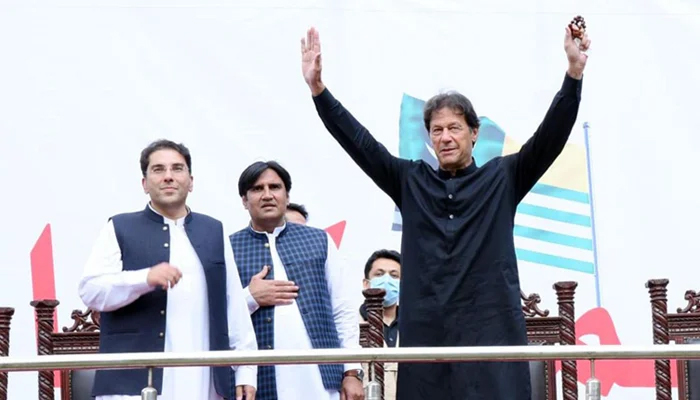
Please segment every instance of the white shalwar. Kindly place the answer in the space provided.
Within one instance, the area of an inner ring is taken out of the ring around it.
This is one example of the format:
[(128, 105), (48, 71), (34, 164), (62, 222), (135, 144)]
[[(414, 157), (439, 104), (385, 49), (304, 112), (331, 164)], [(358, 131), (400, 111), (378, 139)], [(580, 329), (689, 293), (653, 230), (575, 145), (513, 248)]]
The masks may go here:
[[(170, 227), (170, 264), (181, 270), (183, 278), (167, 292), (166, 324), (164, 352), (192, 352), (209, 351), (209, 317), (206, 282), (202, 265), (184, 229), (184, 217), (175, 221), (164, 217), (164, 222)], [(134, 271), (122, 271), (121, 254), (111, 219), (101, 231), (86, 265), (84, 275), (79, 286), (80, 296), (87, 307), (100, 311), (112, 311), (127, 305), (153, 289), (147, 283), (148, 268)], [(229, 239), (223, 235), (226, 266), (227, 284), (229, 339), (231, 349), (250, 351), (257, 350), (257, 342), (243, 292)], [(158, 396), (158, 400), (221, 400), (214, 387), (211, 367), (189, 367), (163, 368), (162, 394)], [(257, 366), (234, 366), (236, 384), (257, 387)], [(111, 395), (99, 396), (95, 400), (139, 400), (142, 396)]]
[[(327, 236), (328, 247), (325, 269), (334, 320), (338, 332), (341, 348), (359, 348), (359, 323), (356, 310), (360, 306), (353, 303), (354, 292), (358, 290), (347, 273), (344, 262), (339, 258), (332, 238)], [(298, 365), (275, 365), (276, 384), (278, 400), (339, 400), (340, 392), (336, 390), (325, 390), (318, 365), (312, 364), (300, 364)], [(301, 316), (297, 301), (289, 305), (277, 305), (274, 309), (274, 348), (280, 350), (300, 350), (313, 348)], [(276, 249), (276, 238), (286, 225), (275, 229), (273, 233), (259, 232), (267, 235), (270, 247), (274, 280), (288, 280), (285, 268)], [(259, 307), (247, 287), (243, 290), (246, 296), (250, 313), (254, 313)], [(344, 371), (362, 369), (360, 363), (345, 364)]]

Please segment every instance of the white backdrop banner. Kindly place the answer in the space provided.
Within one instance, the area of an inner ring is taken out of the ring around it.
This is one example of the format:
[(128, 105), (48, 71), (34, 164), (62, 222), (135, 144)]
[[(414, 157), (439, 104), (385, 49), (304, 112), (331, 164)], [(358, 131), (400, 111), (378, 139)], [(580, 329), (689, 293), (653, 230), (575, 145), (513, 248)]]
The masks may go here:
[[(441, 90), (458, 89), (472, 100), (484, 126), (475, 153), (479, 165), (492, 157), (513, 152), (536, 130), (567, 70), (563, 44), (564, 28), (575, 15), (584, 15), (592, 41), (579, 118), (565, 151), (518, 208), (514, 232), (523, 291), (542, 295), (542, 307), (557, 313), (553, 282), (572, 279), (579, 283), (576, 294), (577, 338), (579, 344), (652, 344), (651, 314), (645, 283), (650, 278), (669, 278), (669, 310), (684, 306), (683, 292), (697, 287), (694, 271), (700, 210), (696, 183), (700, 138), (693, 130), (699, 89), (700, 3), (678, 0), (575, 1), (571, 0), (425, 0), (382, 2), (363, 0), (134, 1), (128, 0), (4, 0), (0, 2), (0, 174), (4, 226), (0, 255), (0, 305), (17, 308), (12, 322), (11, 355), (27, 357), (36, 353), (32, 299), (59, 298), (57, 329), (71, 325), (70, 311), (84, 308), (77, 294), (78, 281), (92, 244), (108, 216), (143, 208), (147, 200), (140, 186), (139, 153), (152, 139), (167, 138), (184, 143), (192, 149), (195, 188), (189, 200), (192, 209), (220, 218), (231, 233), (249, 221), (236, 190), (239, 173), (254, 160), (276, 159), (291, 171), (293, 182), (290, 199), (310, 208), (310, 225), (330, 230), (342, 255), (355, 269), (358, 305), (364, 262), (376, 248), (400, 248), (401, 220), (392, 201), (369, 180), (328, 134), (316, 114), (309, 92), (301, 76), (299, 40), (314, 25), (321, 33), (325, 82), (337, 98), (395, 155), (435, 163), (419, 116), (423, 102)], [(596, 369), (606, 399), (652, 398), (654, 385), (653, 360), (599, 362)], [(36, 399), (36, 372), (10, 373), (10, 399)], [(580, 393), (588, 376), (588, 362), (579, 362)]]

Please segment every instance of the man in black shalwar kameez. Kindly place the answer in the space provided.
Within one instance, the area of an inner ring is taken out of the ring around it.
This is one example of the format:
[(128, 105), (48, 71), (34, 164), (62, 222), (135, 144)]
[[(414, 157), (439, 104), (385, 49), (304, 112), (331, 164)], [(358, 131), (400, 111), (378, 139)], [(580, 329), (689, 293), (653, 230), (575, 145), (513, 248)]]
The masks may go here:
[[(564, 148), (577, 117), (580, 100), (583, 73), (590, 41), (585, 34), (579, 44), (572, 37), (572, 27), (566, 29), (564, 46), (569, 65), (562, 84), (542, 122), (534, 134), (517, 153), (493, 159), (478, 167), (472, 157), (472, 149), (478, 137), (479, 120), (469, 100), (457, 93), (440, 94), (426, 102), (424, 113), (425, 124), (439, 163), (437, 171), (422, 161), (412, 161), (395, 157), (364, 128), (332, 95), (321, 81), (320, 37), (313, 27), (308, 31), (306, 40), (302, 39), (302, 73), (311, 90), (317, 111), (326, 128), (361, 169), (395, 202), (402, 215), (402, 276), (400, 291), (401, 347), (527, 345), (525, 321), (521, 307), (519, 279), (514, 245), (513, 226), (517, 205), (552, 164)], [(528, 362), (465, 362), (461, 363), (401, 363), (398, 371), (397, 400), (527, 400), (531, 398)]]

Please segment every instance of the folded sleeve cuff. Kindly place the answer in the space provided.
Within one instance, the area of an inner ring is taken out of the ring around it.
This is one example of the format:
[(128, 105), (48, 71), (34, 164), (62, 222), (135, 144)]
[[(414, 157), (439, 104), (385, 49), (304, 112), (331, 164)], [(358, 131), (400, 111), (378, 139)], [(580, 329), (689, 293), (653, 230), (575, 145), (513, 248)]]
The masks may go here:
[(235, 373), (236, 386), (249, 386), (253, 387), (257, 389), (257, 367), (253, 366), (237, 366)]
[(357, 370), (363, 369), (361, 363), (347, 363), (349, 364), (344, 364), (344, 371)]
[(150, 268), (141, 269), (132, 271), (124, 271), (125, 277), (125, 283), (129, 286), (133, 287), (138, 294), (143, 294), (147, 293), (153, 289), (147, 282)]
[(248, 286), (243, 289), (243, 294), (246, 300), (249, 312), (251, 314), (258, 310), (259, 306), (259, 305), (251, 294)]

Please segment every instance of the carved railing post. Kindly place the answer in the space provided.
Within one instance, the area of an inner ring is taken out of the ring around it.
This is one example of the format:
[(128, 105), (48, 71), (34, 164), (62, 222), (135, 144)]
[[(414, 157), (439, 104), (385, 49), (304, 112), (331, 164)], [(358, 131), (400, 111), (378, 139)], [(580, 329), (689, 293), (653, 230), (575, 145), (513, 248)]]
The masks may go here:
[(683, 308), (678, 307), (676, 313), (683, 314), (688, 313), (692, 314), (696, 314), (700, 313), (700, 294), (693, 290), (687, 290), (685, 294), (684, 299), (688, 301), (688, 304)]
[(360, 329), (360, 346), (364, 348), (370, 347), (369, 346), (368, 336), (369, 328), (369, 323), (365, 322), (361, 322), (359, 327)]
[[(51, 336), (54, 331), (54, 317), (56, 308), (60, 302), (56, 300), (38, 300), (30, 302), (30, 305), (35, 308), (36, 321), (38, 330), (37, 351), (37, 355), (48, 355), (53, 354), (53, 349)], [(54, 400), (54, 371), (45, 370), (38, 373), (39, 385), (39, 400)]]
[[(4, 307), (0, 309), (0, 357), (5, 357), (9, 355), (10, 327), (12, 317), (14, 313), (14, 308)], [(0, 375), (0, 400), (7, 400), (8, 373), (3, 371)]]
[[(645, 285), (648, 290), (650, 297), (652, 312), (653, 334), (654, 344), (669, 344), (669, 330), (667, 314), (667, 291), (668, 279), (651, 279)], [(656, 400), (671, 400), (671, 383), (670, 360), (655, 360)]]
[[(564, 282), (556, 282), (553, 286), (556, 292), (558, 305), (558, 313), (561, 319), (562, 323), (560, 334), (561, 345), (576, 345), (575, 326), (574, 295), (578, 284), (573, 281), (566, 281)], [(562, 361), (562, 370), (563, 396), (564, 400), (578, 400), (577, 364), (575, 360)]]
[(99, 321), (100, 312), (89, 309), (83, 311), (78, 309), (71, 312), (71, 318), (74, 324), (70, 327), (63, 327), (62, 330), (64, 333), (87, 332), (99, 332), (100, 328)]
[(535, 293), (531, 293), (530, 295), (526, 295), (521, 289), (521, 300), (522, 302), (521, 307), (525, 317), (545, 317), (549, 316), (549, 309), (542, 310), (539, 308), (539, 304), (541, 301), (539, 294)]
[[(386, 291), (383, 289), (371, 289), (363, 289), (367, 313), (367, 320), (369, 325), (367, 339), (368, 337), (368, 347), (384, 347), (384, 341), (383, 302)], [(381, 399), (384, 400), (384, 367), (383, 363), (375, 362), (373, 371), (369, 371), (370, 380), (374, 379), (381, 386)]]

